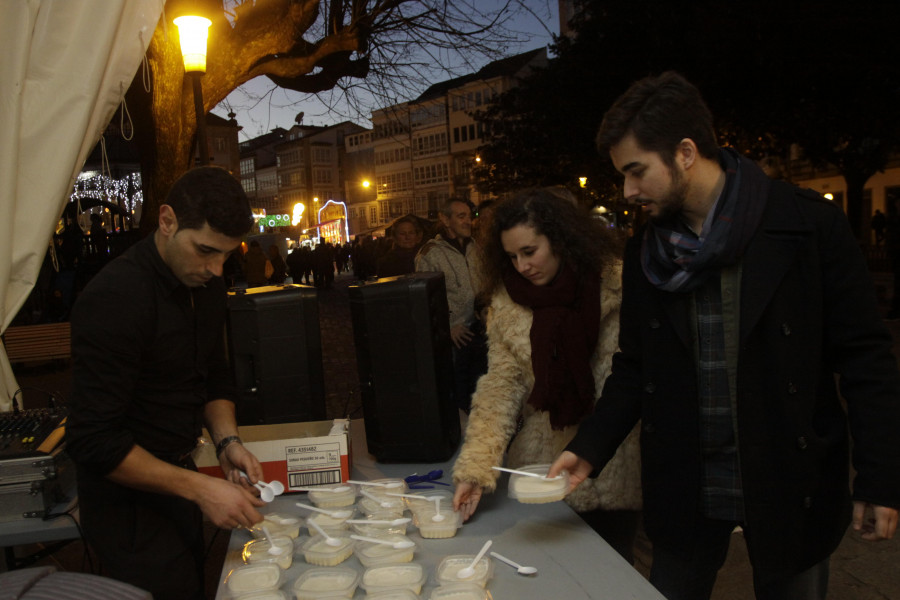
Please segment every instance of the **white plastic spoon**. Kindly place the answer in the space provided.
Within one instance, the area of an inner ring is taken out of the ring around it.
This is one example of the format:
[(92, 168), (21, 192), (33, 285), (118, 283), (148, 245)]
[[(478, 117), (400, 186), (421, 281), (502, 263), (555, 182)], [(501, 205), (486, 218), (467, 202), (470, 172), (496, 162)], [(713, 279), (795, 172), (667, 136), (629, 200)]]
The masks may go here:
[[(275, 497), (283, 493), (284, 491), (284, 487), (280, 482), (276, 481), (269, 483), (259, 481), (252, 484), (260, 490), (260, 498), (265, 502), (269, 503), (273, 501)], [(250, 482), (249, 476), (243, 471), (239, 470), (239, 474)]]
[(409, 494), (395, 493), (389, 492), (385, 492), (385, 495), (389, 496), (407, 498), (411, 499), (428, 501), (432, 501), (436, 498), (438, 498), (441, 496), (430, 496)]
[(340, 493), (348, 491), (351, 489), (349, 486), (338, 486), (333, 488), (303, 487), (292, 488), (293, 491), (318, 492), (327, 492)]
[(415, 542), (408, 540), (404, 540), (393, 542), (389, 540), (375, 538), (351, 534), (349, 537), (353, 539), (375, 543), (389, 545), (395, 549), (406, 549), (415, 546)]
[(352, 480), (348, 480), (347, 483), (351, 483), (359, 485), (368, 486), (376, 486), (381, 487), (394, 488), (401, 487), (403, 484), (400, 482), (390, 482), (386, 483), (380, 482), (372, 482)]
[(337, 519), (344, 519), (350, 517), (352, 514), (352, 512), (347, 510), (340, 510), (336, 511), (326, 510), (308, 505), (298, 502), (294, 503), (299, 507), (316, 512), (322, 513)]
[(342, 544), (341, 540), (332, 537), (327, 534), (316, 522), (312, 520), (308, 520), (307, 524), (312, 526), (319, 534), (323, 536), (327, 545), (334, 547), (340, 546)]
[(380, 525), (397, 526), (407, 524), (412, 520), (409, 518), (405, 517), (391, 520), (379, 520), (367, 519), (347, 520), (347, 523), (356, 524), (371, 524)]
[(506, 468), (497, 466), (490, 467), (495, 470), (531, 477), (539, 478), (547, 480), (555, 480), (560, 478), (562, 476), (558, 475), (556, 477), (550, 478), (545, 475), (542, 475), (535, 473), (513, 469)]
[(532, 566), (523, 566), (495, 552), (490, 552), (491, 556), (517, 569), (517, 573), (521, 575), (531, 575), (536, 573), (537, 569)]
[(285, 489), (284, 485), (280, 481), (276, 480), (273, 480), (267, 483), (261, 482), (266, 486), (273, 491), (274, 495), (278, 496), (284, 493)]
[(269, 543), (268, 553), (275, 556), (283, 554), (285, 551), (285, 549), (275, 545), (273, 538), (265, 525), (261, 527), (266, 538)]
[(488, 540), (482, 547), (469, 566), (460, 569), (457, 573), (457, 578), (462, 579), (467, 579), (471, 577), (475, 574), (475, 567), (492, 544), (492, 540)]
[(433, 499), (435, 504), (435, 513), (431, 518), (433, 522), (440, 522), (446, 519), (445, 515), (441, 514), (440, 509), (440, 505), (441, 497), (436, 495)]
[(365, 490), (360, 490), (361, 494), (372, 500), (374, 502), (378, 503), (381, 508), (397, 508), (397, 502), (391, 501), (386, 501), (381, 499), (370, 493)]

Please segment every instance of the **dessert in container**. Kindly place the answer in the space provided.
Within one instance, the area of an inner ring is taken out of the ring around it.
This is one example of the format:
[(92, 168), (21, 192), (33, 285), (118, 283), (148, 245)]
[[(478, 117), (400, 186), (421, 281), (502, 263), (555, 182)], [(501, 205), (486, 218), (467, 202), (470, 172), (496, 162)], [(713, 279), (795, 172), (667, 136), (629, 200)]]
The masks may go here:
[(366, 590), (367, 594), (371, 594), (381, 591), (387, 592), (393, 590), (406, 589), (418, 594), (426, 580), (426, 573), (421, 564), (409, 562), (411, 563), (381, 565), (367, 568), (361, 577), (360, 586)]
[(383, 484), (381, 485), (369, 485), (361, 486), (361, 490), (364, 490), (370, 494), (379, 498), (383, 497), (384, 500), (403, 500), (400, 498), (386, 496), (386, 493), (407, 493), (408, 489), (407, 485), (404, 479), (400, 478), (383, 478), (368, 481), (371, 484)]
[[(307, 494), (310, 501), (316, 506), (322, 508), (333, 508), (350, 506), (355, 503), (358, 491), (354, 484), (346, 483), (340, 483), (326, 485), (316, 486), (316, 489), (311, 489)], [(333, 489), (343, 487), (349, 488), (346, 491), (336, 492), (328, 490)]]
[(419, 530), (419, 534), (424, 538), (432, 539), (439, 538), (449, 538), (455, 536), (462, 523), (461, 518), (461, 513), (454, 511), (452, 506), (444, 506), (442, 505), (439, 512), (435, 511), (435, 507), (423, 508), (414, 513), (413, 518), (413, 522)]
[(278, 589), (270, 590), (254, 592), (248, 594), (237, 596), (232, 600), (291, 600), (288, 594)]
[(471, 583), (453, 583), (440, 586), (434, 589), (429, 597), (429, 600), (488, 600), (489, 597), (487, 591), (479, 585)]
[(308, 523), (313, 522), (328, 534), (340, 535), (346, 532), (350, 527), (346, 521), (352, 517), (353, 510), (351, 510), (351, 515), (343, 518), (338, 518), (322, 513), (316, 513), (307, 519), (307, 529), (310, 536), (314, 536), (318, 533), (313, 526)]
[(303, 518), (277, 513), (273, 513), (264, 516), (264, 520), (250, 528), (250, 532), (255, 538), (260, 539), (265, 538), (265, 534), (262, 528), (263, 524), (267, 528), (270, 534), (274, 536), (286, 536), (295, 539), (299, 536), (299, 532), (303, 522)]
[[(271, 545), (268, 539), (260, 539), (247, 542), (243, 547), (242, 556), (245, 563), (250, 564), (272, 564), (276, 565), (282, 569), (288, 569), (292, 565), (294, 548), (292, 539), (287, 536), (273, 536)], [(277, 554), (273, 554), (268, 551), (273, 545), (283, 551)]]
[(448, 506), (452, 506), (453, 492), (446, 489), (434, 489), (430, 490), (415, 490), (407, 493), (404, 498), (405, 503), (408, 509), (414, 513), (419, 509), (428, 508), (434, 508), (435, 504), (434, 497), (440, 497), (440, 507)]
[(341, 597), (352, 598), (359, 583), (360, 576), (355, 569), (343, 567), (333, 568), (313, 568), (300, 575), (292, 586), (292, 590), (297, 600), (317, 600), (327, 598), (336, 598)]
[(485, 556), (480, 559), (473, 567), (474, 573), (468, 577), (459, 577), (459, 571), (470, 566), (476, 555), (451, 555), (444, 558), (439, 564), (436, 570), (436, 579), (440, 585), (455, 583), (472, 583), (484, 588), (492, 575), (493, 571), (493, 565), (491, 559)]
[(373, 593), (366, 593), (365, 600), (419, 600), (419, 595), (410, 590), (411, 589), (399, 589), (371, 592)]
[(224, 582), (231, 595), (238, 596), (251, 593), (278, 589), (282, 582), (282, 570), (278, 565), (265, 563), (263, 564), (247, 564), (236, 567), (229, 572)]
[(391, 522), (401, 518), (392, 513), (386, 516), (376, 515), (359, 520), (364, 522), (359, 522), (349, 523), (354, 532), (360, 535), (376, 537), (387, 534), (406, 534), (409, 522), (400, 524), (392, 524)]
[[(383, 497), (375, 496), (375, 498), (364, 496), (358, 503), (359, 510), (365, 515), (373, 517), (377, 515), (381, 518), (398, 518), (405, 512), (406, 506), (402, 498), (386, 496)], [(383, 505), (385, 503), (390, 505)]]
[[(390, 545), (367, 541), (357, 540), (354, 552), (363, 566), (368, 567), (392, 563), (407, 563), (413, 560), (414, 554), (417, 547), (415, 544), (407, 548), (394, 548)], [(391, 543), (402, 542), (411, 542), (410, 538), (402, 534), (382, 534), (377, 537)]]
[(325, 537), (321, 535), (316, 535), (305, 542), (300, 548), (306, 562), (314, 565), (328, 567), (337, 565), (349, 558), (353, 553), (354, 540), (344, 536), (335, 536), (331, 539), (337, 539), (341, 543), (337, 545), (330, 545)]
[(521, 467), (517, 470), (534, 473), (543, 477), (534, 477), (511, 473), (508, 486), (508, 496), (522, 503), (547, 503), (561, 500), (565, 497), (569, 484), (569, 474), (564, 471), (556, 478), (548, 479), (544, 477), (549, 470), (550, 464), (539, 464)]

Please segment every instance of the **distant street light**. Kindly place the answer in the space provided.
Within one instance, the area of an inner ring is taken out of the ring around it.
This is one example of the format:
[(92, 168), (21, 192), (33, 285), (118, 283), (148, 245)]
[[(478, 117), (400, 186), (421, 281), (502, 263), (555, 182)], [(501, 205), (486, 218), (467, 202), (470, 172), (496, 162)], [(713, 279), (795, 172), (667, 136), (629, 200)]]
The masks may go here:
[(181, 16), (173, 20), (178, 28), (185, 71), (191, 78), (192, 82), (197, 128), (197, 140), (201, 165), (209, 165), (209, 152), (207, 140), (205, 112), (203, 106), (201, 79), (206, 70), (206, 62), (208, 29), (212, 22), (205, 17), (195, 16)]

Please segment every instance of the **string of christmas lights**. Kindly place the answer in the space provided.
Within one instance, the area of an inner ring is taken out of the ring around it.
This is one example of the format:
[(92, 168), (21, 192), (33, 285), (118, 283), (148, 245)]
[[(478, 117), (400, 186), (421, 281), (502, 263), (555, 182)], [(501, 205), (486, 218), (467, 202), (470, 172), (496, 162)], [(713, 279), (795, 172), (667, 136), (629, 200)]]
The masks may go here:
[(119, 179), (115, 179), (105, 175), (100, 175), (95, 171), (83, 172), (76, 180), (69, 200), (73, 202), (85, 199), (105, 200), (109, 202), (119, 204), (125, 208), (129, 213), (134, 214), (136, 208), (142, 205), (143, 198), (140, 173), (133, 173)]

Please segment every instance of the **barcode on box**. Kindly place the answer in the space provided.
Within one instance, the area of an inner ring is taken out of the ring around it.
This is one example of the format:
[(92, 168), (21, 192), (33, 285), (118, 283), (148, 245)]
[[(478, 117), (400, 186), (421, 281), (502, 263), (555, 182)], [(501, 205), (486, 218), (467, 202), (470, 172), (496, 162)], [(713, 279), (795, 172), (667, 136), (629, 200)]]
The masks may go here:
[(340, 468), (335, 470), (299, 473), (289, 473), (289, 488), (303, 487), (328, 484), (341, 483), (342, 479)]

